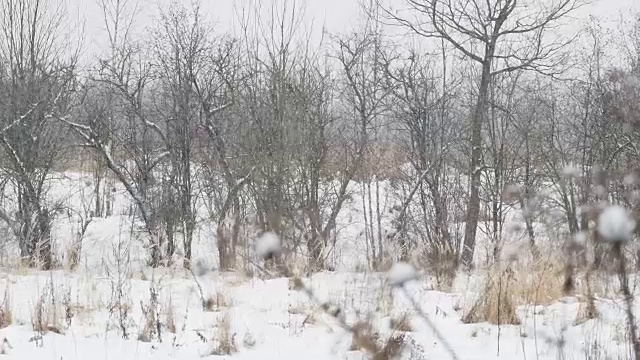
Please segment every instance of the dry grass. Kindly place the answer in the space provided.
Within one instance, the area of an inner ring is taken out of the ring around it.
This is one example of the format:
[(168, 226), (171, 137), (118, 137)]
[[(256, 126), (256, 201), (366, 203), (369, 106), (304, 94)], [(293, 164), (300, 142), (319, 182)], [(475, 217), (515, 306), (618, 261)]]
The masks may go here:
[(227, 298), (224, 293), (219, 291), (214, 294), (209, 296), (205, 301), (204, 306), (206, 311), (213, 312), (219, 311), (223, 308), (228, 307), (231, 303)]
[(413, 332), (414, 330), (412, 326), (411, 325), (411, 319), (409, 315), (406, 314), (397, 319), (392, 319), (392, 321), (391, 326), (394, 331), (405, 332)]
[(39, 298), (34, 308), (31, 313), (31, 319), (32, 329), (37, 332), (43, 333), (52, 332), (59, 334), (64, 334), (63, 328), (57, 315), (63, 312), (56, 308), (58, 307), (54, 301), (49, 301), (47, 294), (42, 294)]
[[(520, 324), (516, 312), (516, 307), (525, 305), (548, 305), (568, 295), (574, 295), (581, 300), (578, 316), (575, 321), (579, 323), (598, 317), (594, 302), (594, 294), (602, 295), (612, 293), (611, 282), (588, 269), (580, 271), (571, 271), (568, 278), (566, 260), (558, 255), (543, 252), (538, 260), (522, 259), (510, 263), (501, 267), (496, 264), (486, 271), (484, 281), (478, 295), (466, 309), (462, 320), (468, 323), (487, 322), (494, 324)], [(568, 287), (567, 280), (571, 283)]]
[(381, 291), (377, 294), (376, 305), (376, 312), (382, 315), (391, 315), (394, 305), (393, 293), (391, 287), (387, 286), (382, 286)]
[(427, 247), (423, 247), (414, 251), (412, 255), (412, 263), (416, 264), (420, 264), (419, 267), (424, 267), (427, 272), (432, 275), (435, 281), (435, 285), (438, 290), (447, 292), (452, 290), (453, 284), (458, 273), (459, 264), (458, 255), (450, 246), (443, 246), (434, 245)]
[(7, 286), (5, 290), (4, 298), (2, 304), (0, 304), (0, 329), (5, 328), (11, 325), (13, 321), (13, 319), (9, 294), (9, 287)]
[(536, 261), (528, 262), (523, 264), (513, 263), (503, 267), (497, 265), (488, 270), (482, 287), (477, 297), (463, 317), (464, 322), (469, 323), (488, 322), (494, 324), (519, 324), (520, 321), (516, 313), (516, 308), (521, 305), (547, 305), (561, 298), (565, 295), (564, 291), (563, 262), (552, 257), (547, 257)]
[(228, 313), (223, 313), (225, 314), (221, 314), (216, 330), (216, 337), (214, 340), (214, 347), (211, 352), (211, 355), (215, 355), (220, 356), (235, 354), (238, 350), (237, 346), (235, 342), (235, 333), (232, 332), (231, 325), (231, 319)]
[(505, 272), (494, 277), (488, 277), (483, 288), (475, 301), (463, 317), (462, 321), (466, 323), (471, 323), (488, 322), (494, 324), (512, 324), (516, 325), (520, 323), (516, 313), (516, 306), (513, 297), (508, 288), (509, 282), (512, 282), (508, 274)]
[(388, 360), (398, 358), (405, 346), (405, 335), (402, 333), (395, 332), (386, 339), (381, 340), (378, 334), (370, 322), (360, 321), (353, 325), (352, 330), (352, 334), (351, 351), (363, 351), (367, 354), (374, 360)]
[(80, 263), (81, 249), (81, 242), (74, 242), (74, 243), (69, 249), (67, 253), (68, 264), (69, 270), (74, 271)]
[(155, 339), (162, 341), (161, 326), (160, 315), (159, 311), (160, 307), (159, 300), (159, 290), (153, 282), (149, 288), (150, 294), (149, 304), (147, 305), (140, 303), (143, 315), (144, 315), (144, 324), (140, 333), (139, 332), (138, 340), (144, 342), (149, 342)]
[(164, 314), (165, 318), (165, 326), (168, 332), (171, 333), (176, 334), (177, 332), (177, 328), (175, 318), (175, 312), (173, 304), (172, 297), (169, 297), (169, 299), (165, 308)]
[(56, 297), (55, 291), (56, 287), (53, 281), (53, 277), (49, 277), (46, 286), (40, 290), (35, 305), (31, 310), (31, 324), (34, 331), (42, 333), (53, 332), (59, 334), (64, 334), (64, 328), (61, 322), (61, 317), (66, 314), (63, 304)]

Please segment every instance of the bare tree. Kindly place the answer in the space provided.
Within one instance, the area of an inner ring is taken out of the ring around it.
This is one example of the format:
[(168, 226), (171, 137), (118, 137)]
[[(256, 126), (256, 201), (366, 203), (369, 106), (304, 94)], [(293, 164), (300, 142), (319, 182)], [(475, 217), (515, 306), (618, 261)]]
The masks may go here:
[(0, 133), (0, 147), (3, 153), (3, 168), (17, 199), (15, 217), (3, 211), (2, 218), (9, 224), (18, 240), (22, 257), (32, 266), (40, 265), (49, 270), (53, 265), (51, 245), (51, 224), (55, 211), (47, 201), (48, 185), (54, 166), (62, 154), (65, 131), (53, 118), (68, 115), (69, 101), (74, 78), (75, 55), (63, 47), (62, 30), (65, 21), (61, 3), (46, 3), (39, 0), (17, 1), (10, 0), (0, 4), (0, 93), (0, 126), (5, 129)]
[[(411, 172), (405, 175), (407, 185), (404, 190), (402, 205), (394, 211), (396, 217), (394, 237), (400, 241), (401, 257), (406, 261), (417, 250), (421, 251), (421, 256), (432, 266), (438, 280), (452, 280), (456, 270), (459, 256), (460, 240), (452, 231), (451, 219), (455, 216), (456, 183), (455, 162), (451, 160), (457, 146), (457, 134), (461, 124), (455, 120), (453, 111), (456, 85), (460, 83), (440, 72), (436, 62), (427, 56), (422, 56), (411, 50), (408, 55), (389, 62), (386, 67), (387, 75), (393, 96), (392, 117), (396, 123), (400, 125), (401, 135), (400, 140), (405, 142), (412, 168)], [(418, 238), (421, 243), (413, 244)]]
[[(204, 193), (212, 219), (217, 223), (216, 239), (220, 269), (228, 269), (235, 267), (236, 254), (241, 228), (241, 200), (242, 190), (249, 180), (252, 170), (244, 167), (244, 161), (233, 161), (238, 158), (239, 128), (244, 126), (241, 119), (234, 116), (235, 90), (241, 80), (241, 67), (238, 41), (227, 37), (216, 39), (210, 39), (209, 47), (206, 52), (206, 61), (198, 72), (193, 74), (192, 80), (200, 111), (198, 129), (203, 129), (207, 137), (199, 162), (203, 168), (202, 174), (206, 179), (203, 183)], [(230, 234), (228, 228), (231, 219), (233, 219)]]
[[(374, 217), (372, 202), (371, 180), (375, 178), (365, 166), (367, 158), (377, 150), (372, 146), (373, 140), (381, 127), (383, 116), (388, 107), (389, 90), (385, 85), (385, 81), (382, 55), (384, 44), (382, 38), (382, 34), (376, 26), (376, 22), (368, 19), (361, 32), (355, 32), (344, 37), (335, 39), (336, 45), (335, 55), (341, 70), (340, 74), (343, 80), (343, 102), (345, 119), (351, 126), (347, 135), (353, 139), (344, 143), (349, 147), (350, 165), (347, 171), (348, 176), (342, 179), (340, 192), (342, 201), (349, 182), (356, 176), (363, 184), (363, 211), (365, 215), (365, 240), (370, 247), (373, 268), (377, 268), (381, 264), (383, 255), (383, 245), (380, 220), (379, 207)], [(334, 226), (338, 211), (331, 213), (328, 226)], [(378, 226), (377, 237), (374, 228), (375, 222), (374, 218), (378, 220)], [(378, 189), (376, 202), (380, 202)]]
[(203, 110), (198, 94), (198, 77), (204, 76), (203, 72), (208, 71), (205, 64), (210, 60), (208, 56), (211, 44), (209, 28), (201, 18), (199, 4), (194, 4), (191, 12), (182, 7), (173, 4), (166, 13), (162, 13), (159, 27), (154, 32), (153, 45), (156, 64), (156, 84), (158, 93), (155, 107), (163, 122), (163, 137), (169, 163), (160, 171), (167, 175), (162, 178), (161, 202), (158, 207), (165, 229), (167, 248), (167, 257), (171, 257), (175, 250), (175, 234), (180, 229), (183, 240), (182, 246), (185, 257), (185, 265), (189, 266), (193, 236), (196, 223), (196, 185), (194, 179), (194, 140), (198, 128), (203, 122), (203, 118), (210, 115), (210, 111)]
[[(387, 17), (422, 37), (443, 39), (463, 56), (481, 66), (481, 72), (478, 83), (477, 101), (470, 120), (470, 187), (462, 261), (465, 266), (471, 266), (474, 252), (476, 234), (480, 211), (480, 195), (482, 163), (482, 129), (486, 119), (490, 96), (490, 86), (493, 78), (499, 74), (525, 69), (543, 72), (553, 72), (563, 48), (571, 39), (565, 40), (558, 38), (550, 39), (551, 28), (557, 25), (561, 19), (580, 6), (581, 0), (563, 0), (532, 4), (515, 0), (493, 0), (489, 1), (471, 0), (406, 0), (402, 3), (408, 6), (408, 11), (398, 12), (385, 6)], [(533, 11), (531, 7), (541, 6)]]
[(143, 221), (145, 231), (149, 237), (150, 264), (159, 267), (166, 256), (165, 248), (166, 230), (159, 211), (161, 207), (157, 169), (169, 156), (166, 129), (149, 119), (155, 117), (154, 109), (150, 106), (151, 100), (149, 93), (152, 71), (150, 62), (143, 59), (142, 48), (131, 36), (131, 29), (136, 11), (136, 4), (131, 4), (126, 0), (103, 0), (101, 4), (110, 42), (110, 51), (100, 63), (96, 73), (84, 89), (84, 95), (80, 99), (84, 105), (78, 120), (61, 118), (84, 141), (84, 145), (97, 151), (108, 167), (123, 185), (133, 200), (136, 209)]

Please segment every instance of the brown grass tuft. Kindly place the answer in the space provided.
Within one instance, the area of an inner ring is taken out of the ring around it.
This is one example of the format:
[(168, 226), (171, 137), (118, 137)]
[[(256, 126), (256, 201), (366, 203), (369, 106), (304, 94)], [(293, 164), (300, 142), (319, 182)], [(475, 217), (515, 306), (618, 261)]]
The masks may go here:
[(380, 351), (377, 342), (377, 334), (374, 333), (373, 326), (369, 322), (361, 321), (353, 325), (352, 330), (352, 337), (351, 350), (354, 351), (359, 350), (363, 350), (370, 354), (376, 354)]
[(520, 324), (516, 312), (516, 308), (521, 305), (547, 305), (565, 296), (566, 289), (564, 273), (565, 269), (562, 261), (551, 256), (547, 256), (536, 261), (529, 261), (522, 263), (515, 262), (503, 267), (497, 265), (487, 271), (483, 286), (477, 298), (463, 317), (463, 321), (467, 323), (488, 322), (494, 324)]
[(359, 321), (351, 327), (352, 337), (351, 350), (354, 351), (360, 350), (365, 352), (374, 360), (388, 360), (398, 358), (402, 351), (405, 345), (405, 335), (402, 333), (395, 332), (385, 340), (380, 340), (378, 333), (374, 331), (372, 324), (364, 321)]
[(405, 334), (400, 333), (396, 333), (389, 337), (384, 344), (381, 350), (372, 357), (373, 360), (384, 360), (397, 359), (401, 356), (402, 351), (405, 347)]
[(508, 291), (509, 279), (503, 279), (509, 275), (498, 275), (498, 279), (491, 278), (487, 279), (486, 283), (478, 297), (471, 307), (461, 320), (465, 323), (471, 323), (488, 322), (494, 324), (509, 324), (518, 325), (520, 322), (517, 316), (513, 296)]

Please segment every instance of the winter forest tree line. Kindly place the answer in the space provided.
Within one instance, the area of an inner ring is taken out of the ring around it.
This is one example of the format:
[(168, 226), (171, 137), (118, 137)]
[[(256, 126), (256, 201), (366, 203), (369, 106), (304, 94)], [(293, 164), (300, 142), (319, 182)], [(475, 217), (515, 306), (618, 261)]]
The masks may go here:
[[(353, 32), (324, 35), (319, 45), (304, 36), (303, 2), (264, 3), (271, 17), (260, 17), (254, 2), (239, 11), (240, 32), (220, 33), (198, 6), (188, 7), (173, 2), (142, 35), (131, 30), (139, 9), (133, 0), (99, 0), (109, 46), (87, 66), (79, 64), (80, 49), (65, 39), (66, 13), (54, 0), (5, 0), (0, 5), (0, 216), (8, 236), (19, 245), (20, 256), (34, 266), (53, 268), (51, 226), (61, 206), (48, 200), (51, 184), (63, 169), (90, 169), (95, 201), (78, 210), (85, 226), (95, 217), (111, 216), (114, 207), (109, 197), (115, 182), (124, 186), (147, 242), (149, 265), (164, 266), (179, 252), (189, 268), (196, 224), (204, 218), (215, 223), (219, 268), (232, 269), (246, 261), (256, 231), (273, 231), (281, 236), (285, 252), (275, 261), (285, 265), (290, 254), (304, 254), (309, 272), (325, 269), (337, 238), (337, 220), (354, 191), (361, 191), (369, 269), (380, 269), (393, 260), (408, 260), (418, 252), (438, 272), (471, 267), (477, 237), (490, 238), (496, 257), (501, 247), (507, 207), (520, 207), (529, 250), (536, 254), (542, 211), (553, 207), (554, 226), (569, 234), (587, 230), (600, 200), (607, 199), (640, 212), (640, 201), (633, 176), (640, 168), (640, 15), (610, 32), (593, 19), (574, 31), (557, 31), (587, 3), (577, 0), (550, 0), (533, 11), (528, 0), (413, 0), (366, 2)], [(401, 201), (384, 215), (380, 198), (384, 180)], [(393, 218), (391, 229), (381, 222), (382, 215)], [(399, 36), (418, 40), (400, 43)]]

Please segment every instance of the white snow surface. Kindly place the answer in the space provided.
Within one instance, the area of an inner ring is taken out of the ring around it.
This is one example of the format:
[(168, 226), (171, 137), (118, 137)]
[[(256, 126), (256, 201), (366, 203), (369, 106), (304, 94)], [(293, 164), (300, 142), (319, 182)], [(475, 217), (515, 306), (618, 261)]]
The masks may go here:
[[(319, 311), (317, 305), (310, 302), (305, 295), (290, 289), (288, 279), (265, 280), (244, 278), (236, 274), (212, 273), (199, 279), (207, 294), (219, 293), (226, 298), (226, 304), (209, 312), (200, 307), (195, 283), (185, 273), (155, 274), (157, 281), (162, 284), (159, 297), (162, 304), (161, 319), (166, 320), (168, 309), (172, 309), (178, 332), (172, 333), (163, 328), (162, 341), (143, 342), (137, 339), (144, 326), (141, 304), (149, 304), (150, 280), (131, 279), (131, 319), (128, 340), (122, 338), (117, 328), (117, 317), (110, 312), (111, 286), (109, 279), (80, 276), (59, 271), (50, 273), (4, 273), (0, 291), (8, 291), (13, 313), (14, 324), (0, 331), (0, 341), (5, 341), (3, 359), (82, 360), (95, 358), (124, 360), (145, 359), (318, 359), (367, 359), (362, 352), (350, 349), (351, 336), (339, 327), (337, 321)], [(460, 303), (468, 300), (463, 292), (445, 293), (431, 290), (429, 282), (416, 281), (406, 284), (408, 290), (456, 350), (460, 359), (558, 359), (559, 350), (556, 344), (561, 334), (565, 336), (564, 359), (584, 359), (586, 355), (598, 352), (612, 356), (623, 355), (625, 351), (622, 301), (600, 299), (597, 303), (600, 318), (575, 324), (581, 303), (572, 298), (547, 306), (525, 306), (518, 309), (522, 325), (502, 325), (498, 337), (498, 326), (486, 324), (463, 324)], [(422, 319), (413, 312), (403, 295), (393, 292), (388, 308), (380, 310), (378, 300), (385, 291), (384, 276), (373, 274), (337, 273), (322, 273), (305, 280), (321, 301), (332, 300), (345, 312), (347, 323), (354, 323), (359, 316), (372, 318), (382, 339), (395, 333), (388, 325), (391, 321), (407, 314), (413, 331), (405, 333), (406, 347), (402, 359), (447, 359), (447, 354)], [(67, 293), (76, 312), (69, 327), (65, 324), (63, 307), (57, 308), (64, 334), (47, 333), (41, 334), (31, 329), (31, 318), (40, 293), (52, 285), (56, 296), (61, 302)], [(229, 356), (213, 355), (224, 317), (229, 317), (231, 336), (239, 351)], [(471, 285), (459, 282), (458, 289)]]

